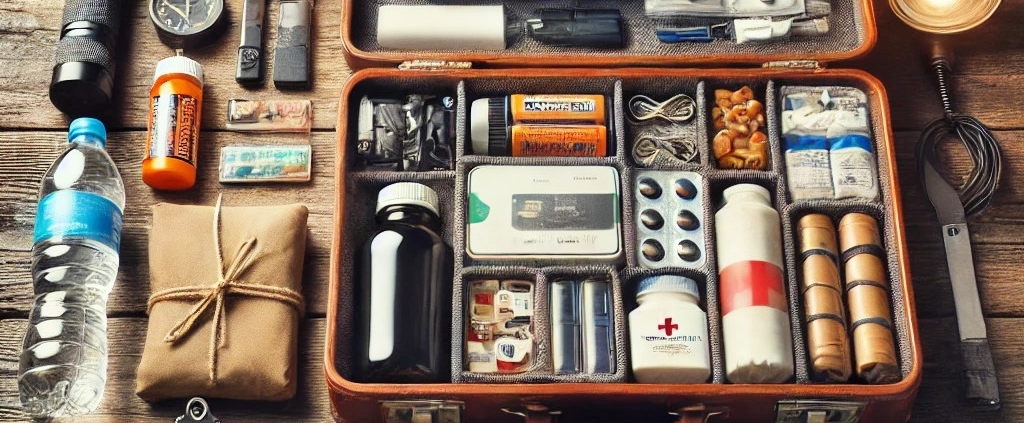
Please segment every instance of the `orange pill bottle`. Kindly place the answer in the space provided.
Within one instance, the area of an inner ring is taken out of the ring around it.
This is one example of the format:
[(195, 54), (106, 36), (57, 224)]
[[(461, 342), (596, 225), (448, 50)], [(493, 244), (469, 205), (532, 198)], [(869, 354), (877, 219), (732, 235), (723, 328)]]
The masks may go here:
[(142, 177), (144, 182), (154, 189), (167, 190), (184, 190), (192, 187), (195, 182), (203, 87), (202, 67), (198, 62), (182, 56), (175, 56), (161, 60), (157, 65), (150, 97), (146, 156), (142, 164)]

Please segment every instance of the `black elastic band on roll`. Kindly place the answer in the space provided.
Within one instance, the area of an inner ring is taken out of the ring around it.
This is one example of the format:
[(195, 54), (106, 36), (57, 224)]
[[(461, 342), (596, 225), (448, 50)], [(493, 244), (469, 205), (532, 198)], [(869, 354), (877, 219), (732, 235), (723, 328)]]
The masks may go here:
[(829, 257), (833, 263), (837, 263), (837, 258), (835, 254), (828, 250), (822, 249), (809, 249), (802, 252), (800, 258), (800, 262), (802, 263), (811, 256), (816, 255), (823, 255)]
[(825, 287), (833, 290), (842, 295), (842, 291), (838, 288), (836, 286), (824, 283), (819, 283), (815, 282), (807, 285), (801, 292), (801, 294), (804, 294), (812, 288), (817, 287)]
[(860, 325), (865, 324), (877, 324), (891, 330), (891, 326), (887, 319), (879, 317), (870, 317), (868, 318), (864, 318), (856, 321), (851, 324), (850, 331), (855, 331)]
[(845, 327), (845, 319), (841, 316), (831, 313), (821, 313), (817, 314), (814, 314), (806, 317), (804, 321), (808, 324), (816, 320), (822, 319), (826, 319), (836, 321), (844, 325)]
[(849, 291), (854, 288), (860, 286), (871, 286), (879, 288), (888, 293), (889, 287), (884, 284), (880, 283), (876, 281), (866, 280), (856, 280), (847, 282), (846, 286), (846, 290)]
[(873, 244), (862, 244), (849, 248), (842, 253), (842, 260), (844, 264), (850, 260), (854, 256), (861, 254), (871, 254), (885, 261), (885, 252), (880, 246)]

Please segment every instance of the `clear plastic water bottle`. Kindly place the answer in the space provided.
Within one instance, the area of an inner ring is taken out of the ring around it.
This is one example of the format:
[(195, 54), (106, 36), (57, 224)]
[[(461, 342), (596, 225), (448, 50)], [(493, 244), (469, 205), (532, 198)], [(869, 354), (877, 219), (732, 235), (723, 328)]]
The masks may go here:
[(120, 234), (125, 197), (123, 182), (116, 167), (105, 150), (106, 132), (102, 123), (95, 119), (81, 118), (71, 122), (68, 135), (70, 145), (51, 166), (43, 178), (35, 224), (32, 269), (35, 299), (23, 345), (18, 380), (21, 402), (26, 412), (39, 418), (83, 414), (96, 410), (105, 386), (107, 367), (106, 303), (118, 271)]

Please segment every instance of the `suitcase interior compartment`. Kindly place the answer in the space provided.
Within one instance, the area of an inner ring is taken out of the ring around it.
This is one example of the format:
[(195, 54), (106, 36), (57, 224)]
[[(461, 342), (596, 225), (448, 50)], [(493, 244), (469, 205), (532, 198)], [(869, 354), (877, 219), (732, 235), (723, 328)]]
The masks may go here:
[[(437, 4), (424, 0), (395, 0), (343, 1), (342, 34), (350, 64), (357, 69), (372, 64), (398, 63), (411, 59), (439, 59), (474, 62), (479, 65), (496, 64), (508, 67), (627, 66), (648, 66), (652, 64), (713, 63), (748, 63), (759, 64), (767, 60), (788, 60), (811, 59), (828, 61), (852, 58), (869, 50), (875, 42), (876, 32), (871, 0), (831, 0), (831, 13), (828, 18), (829, 31), (825, 34), (811, 37), (792, 37), (783, 41), (738, 44), (732, 40), (717, 39), (711, 42), (665, 43), (659, 41), (654, 31), (661, 27), (684, 27), (719, 24), (732, 20), (727, 18), (687, 18), (682, 21), (655, 20), (645, 15), (645, 0), (597, 0), (580, 3), (564, 0), (540, 3), (522, 0), (505, 1), (493, 0), (473, 1), (471, 5), (504, 5), (507, 24), (519, 26), (519, 36), (507, 38), (506, 49), (499, 51), (406, 51), (385, 49), (377, 43), (377, 23), (378, 7), (385, 5), (416, 5)], [(575, 8), (587, 9), (619, 9), (623, 18), (624, 47), (604, 49), (553, 46), (540, 43), (526, 35), (523, 22), (541, 8)], [(447, 5), (465, 5), (471, 3), (457, 2), (443, 2)]]
[[(339, 127), (339, 222), (340, 240), (332, 253), (332, 299), (336, 315), (329, 315), (328, 377), (334, 396), (381, 400), (393, 391), (395, 398), (441, 398), (467, 401), (468, 416), (474, 399), (490, 404), (510, 399), (509, 408), (528, 397), (550, 406), (573, 407), (576, 395), (620, 405), (708, 403), (738, 406), (742, 395), (766, 395), (774, 400), (831, 398), (871, 402), (866, 411), (879, 410), (909, 412), (909, 401), (920, 379), (920, 361), (902, 229), (892, 141), (884, 90), (870, 75), (857, 71), (821, 71), (765, 70), (755, 73), (735, 69), (710, 71), (630, 69), (613, 72), (598, 70), (528, 70), (508, 72), (482, 70), (439, 73), (375, 70), (356, 73), (342, 100)], [(452, 384), (405, 385), (365, 384), (351, 382), (353, 319), (351, 303), (355, 254), (372, 230), (377, 190), (397, 180), (422, 182), (438, 191), (445, 238), (455, 250), (452, 339)], [(825, 213), (836, 223), (848, 212), (863, 212), (876, 218), (881, 228), (890, 284), (892, 324), (903, 380), (891, 385), (868, 385), (854, 375), (847, 384), (827, 384), (811, 381), (806, 345), (797, 246), (797, 220), (808, 213)], [(466, 251), (467, 175), (476, 165), (594, 165), (614, 167), (619, 173), (622, 255), (596, 260), (537, 259), (485, 260), (471, 258)], [(723, 189), (738, 183), (755, 183), (767, 188), (781, 217), (788, 302), (795, 358), (795, 375), (785, 384), (733, 385), (726, 380), (713, 232), (714, 214), (721, 205)], [(780, 137), (779, 88), (783, 86), (850, 86), (867, 94), (880, 200), (858, 199), (792, 201), (787, 191), (785, 158)], [(610, 102), (614, 156), (580, 158), (546, 157), (497, 157), (474, 155), (469, 147), (467, 121), (470, 103), (477, 98), (513, 94), (604, 94)], [(708, 316), (712, 374), (705, 385), (652, 385), (635, 383), (629, 370), (627, 314), (635, 307), (636, 284), (646, 276), (671, 273), (696, 279), (702, 293), (700, 304)], [(396, 98), (415, 93), (457, 96), (455, 170), (413, 173), (362, 169), (354, 150), (359, 101), (363, 94)], [(521, 279), (534, 282), (535, 362), (530, 371), (513, 374), (478, 374), (467, 371), (464, 353), (466, 333), (468, 282), (483, 279)], [(568, 275), (578, 277), (605, 275), (613, 282), (616, 366), (614, 374), (554, 375), (551, 370), (548, 294), (551, 280)], [(637, 259), (636, 177), (649, 170), (697, 172), (703, 178), (698, 188), (703, 205), (699, 218), (704, 237), (702, 266), (643, 269)], [(661, 162), (650, 168), (638, 166), (630, 154), (636, 125), (626, 120), (623, 108), (630, 97), (639, 93), (660, 101), (682, 92), (695, 99), (697, 110), (690, 124), (701, 156), (697, 163)], [(715, 88), (737, 89), (749, 85), (764, 104), (771, 155), (767, 171), (719, 169), (709, 146), (714, 134), (708, 110), (714, 103)], [(750, 415), (774, 416), (774, 410), (737, 410), (733, 418)], [(563, 382), (585, 382), (566, 386)]]

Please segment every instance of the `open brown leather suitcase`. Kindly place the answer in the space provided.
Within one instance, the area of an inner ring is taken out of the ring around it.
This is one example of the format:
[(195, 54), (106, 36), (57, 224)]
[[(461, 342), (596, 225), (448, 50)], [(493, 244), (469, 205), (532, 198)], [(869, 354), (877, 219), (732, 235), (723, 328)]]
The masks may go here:
[[(832, 0), (831, 32), (823, 37), (741, 46), (724, 40), (705, 44), (660, 44), (653, 37), (652, 25), (643, 17), (643, 0), (597, 0), (579, 6), (621, 8), (628, 31), (628, 46), (620, 51), (549, 47), (519, 39), (502, 52), (399, 52), (382, 50), (374, 39), (376, 7), (391, 0), (360, 2), (343, 0), (342, 35), (349, 62), (357, 71), (341, 92), (338, 127), (335, 225), (331, 255), (330, 289), (325, 364), (333, 411), (342, 422), (384, 422), (386, 407), (396, 406), (395, 401), (451, 401), (465, 422), (551, 421), (552, 411), (560, 413), (559, 421), (658, 422), (906, 422), (920, 383), (922, 366), (888, 103), (883, 85), (871, 75), (857, 70), (823, 68), (824, 62), (851, 58), (868, 52), (876, 41), (876, 29), (871, 0)], [(696, 100), (695, 136), (701, 149), (699, 162), (673, 167), (703, 175), (702, 194), (709, 205), (728, 183), (753, 182), (768, 188), (782, 219), (788, 302), (795, 360), (795, 377), (782, 384), (733, 384), (726, 381), (711, 225), (714, 209), (704, 210), (706, 263), (695, 269), (648, 270), (638, 266), (636, 231), (627, 228), (635, 219), (632, 182), (641, 168), (630, 155), (633, 129), (624, 117), (624, 99), (640, 93), (661, 99), (685, 92)], [(353, 276), (356, 250), (372, 230), (377, 190), (395, 181), (416, 181), (434, 188), (440, 197), (445, 236), (455, 252), (452, 339), (452, 383), (430, 384), (359, 383), (351, 381), (353, 352)], [(881, 227), (891, 295), (892, 325), (902, 380), (888, 384), (868, 384), (853, 377), (849, 383), (829, 384), (812, 381), (808, 365), (795, 244), (797, 218), (811, 211), (830, 215), (835, 221), (846, 212), (861, 212), (875, 217)], [(603, 261), (582, 263), (559, 261), (496, 262), (473, 259), (466, 252), (467, 172), (483, 164), (538, 165), (603, 165), (617, 168), (620, 177), (623, 255)], [(464, 367), (466, 281), (479, 276), (518, 277), (536, 282), (537, 315), (542, 315), (545, 286), (555, 275), (600, 273), (613, 281), (616, 342), (621, 357), (613, 374), (583, 382), (551, 374), (550, 358), (538, 357), (542, 368), (516, 380), (470, 374)], [(786, 175), (779, 128), (779, 87), (786, 86), (852, 86), (867, 94), (880, 191), (879, 201), (792, 201), (786, 189)], [(610, 102), (614, 155), (592, 158), (520, 158), (473, 155), (468, 145), (467, 106), (475, 98), (513, 93), (606, 94)], [(680, 385), (639, 384), (630, 375), (625, 317), (638, 280), (646, 275), (678, 273), (697, 280), (705, 297), (701, 304), (708, 314), (712, 375), (707, 383)], [(457, 97), (455, 170), (423, 172), (366, 171), (359, 166), (354, 149), (359, 100), (365, 94), (401, 96), (413, 92)], [(736, 89), (748, 84), (765, 103), (771, 153), (768, 171), (718, 169), (711, 150), (712, 129), (708, 116), (716, 88)], [(538, 7), (572, 6), (560, 4), (507, 0), (505, 7), (521, 13)]]

